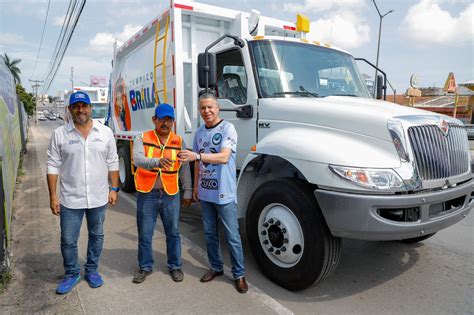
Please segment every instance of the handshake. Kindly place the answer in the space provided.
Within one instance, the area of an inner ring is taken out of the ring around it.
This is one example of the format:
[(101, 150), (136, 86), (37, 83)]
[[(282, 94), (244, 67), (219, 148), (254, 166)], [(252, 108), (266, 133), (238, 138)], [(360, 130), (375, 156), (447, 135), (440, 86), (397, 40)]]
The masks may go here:
[[(178, 158), (180, 162), (190, 162), (198, 160), (198, 154), (192, 151), (187, 150), (183, 150), (178, 153)], [(175, 161), (167, 158), (161, 158), (160, 160), (159, 167), (164, 169), (168, 169), (172, 168)]]

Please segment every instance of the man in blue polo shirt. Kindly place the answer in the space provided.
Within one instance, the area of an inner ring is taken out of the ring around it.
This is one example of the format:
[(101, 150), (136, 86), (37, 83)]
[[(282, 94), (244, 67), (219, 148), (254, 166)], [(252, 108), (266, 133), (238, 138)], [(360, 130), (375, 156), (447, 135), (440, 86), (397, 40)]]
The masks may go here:
[(231, 257), (232, 271), (237, 291), (241, 293), (247, 292), (248, 288), (244, 275), (245, 271), (242, 246), (237, 218), (236, 197), (236, 157), (237, 135), (235, 128), (230, 122), (225, 121), (219, 117), (219, 106), (215, 97), (211, 93), (201, 95), (199, 102), (199, 110), (205, 124), (197, 130), (194, 139), (193, 151), (182, 151), (179, 156), (182, 161), (195, 161), (195, 170), (193, 194), (193, 198), (200, 201), (202, 212), (202, 217), (207, 245), (208, 258), (212, 268), (201, 278), (200, 282), (208, 282), (223, 274), (223, 262), (219, 244), (219, 237), (217, 228), (218, 218), (222, 221), (225, 231), (227, 243)]

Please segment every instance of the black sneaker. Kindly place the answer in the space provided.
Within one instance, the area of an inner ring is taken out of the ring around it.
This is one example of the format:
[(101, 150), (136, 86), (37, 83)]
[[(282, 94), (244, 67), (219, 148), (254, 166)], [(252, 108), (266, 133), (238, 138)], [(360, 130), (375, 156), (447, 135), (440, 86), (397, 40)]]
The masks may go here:
[(171, 277), (174, 282), (179, 282), (183, 281), (184, 275), (181, 269), (174, 269), (169, 272)]
[(148, 271), (140, 269), (135, 275), (133, 279), (133, 282), (136, 283), (143, 283), (141, 282), (145, 281), (146, 277), (152, 273), (152, 270)]

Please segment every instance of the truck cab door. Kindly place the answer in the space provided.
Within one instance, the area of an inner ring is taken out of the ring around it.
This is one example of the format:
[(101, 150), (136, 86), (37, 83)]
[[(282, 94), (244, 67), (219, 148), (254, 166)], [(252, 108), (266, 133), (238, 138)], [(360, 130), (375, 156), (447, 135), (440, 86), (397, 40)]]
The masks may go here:
[(257, 114), (257, 97), (256, 88), (247, 47), (243, 49), (236, 47), (233, 47), (216, 53), (217, 79), (216, 95), (220, 108), (220, 117), (234, 124), (238, 134), (237, 156), (237, 168), (239, 169), (250, 150), (252, 146), (256, 144), (257, 138), (257, 130), (256, 126)]

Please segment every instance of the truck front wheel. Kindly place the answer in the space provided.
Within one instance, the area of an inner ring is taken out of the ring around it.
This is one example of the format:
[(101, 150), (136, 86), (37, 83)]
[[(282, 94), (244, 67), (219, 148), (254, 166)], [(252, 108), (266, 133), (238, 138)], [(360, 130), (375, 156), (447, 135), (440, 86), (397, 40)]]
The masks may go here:
[(340, 239), (332, 236), (325, 222), (311, 188), (307, 184), (291, 179), (280, 179), (266, 183), (259, 187), (250, 200), (246, 222), (248, 239), (254, 257), (258, 265), (267, 278), (290, 291), (298, 291), (314, 285), (331, 274), (335, 269), (338, 263), (340, 255)]
[(132, 174), (131, 167), (130, 148), (128, 144), (127, 145), (123, 145), (119, 147), (118, 153), (119, 161), (119, 178), (121, 189), (126, 192), (133, 192), (135, 188), (134, 179)]

